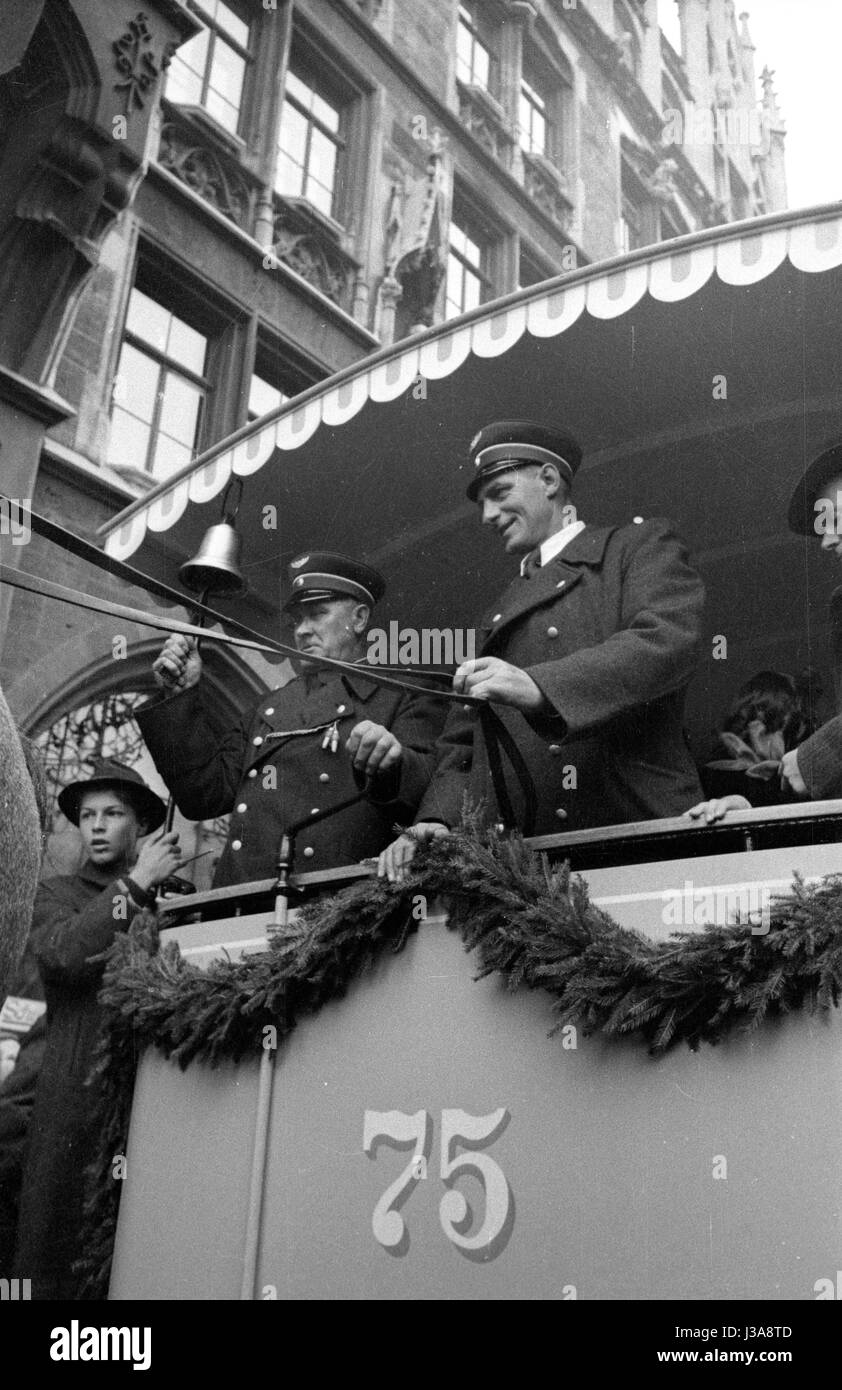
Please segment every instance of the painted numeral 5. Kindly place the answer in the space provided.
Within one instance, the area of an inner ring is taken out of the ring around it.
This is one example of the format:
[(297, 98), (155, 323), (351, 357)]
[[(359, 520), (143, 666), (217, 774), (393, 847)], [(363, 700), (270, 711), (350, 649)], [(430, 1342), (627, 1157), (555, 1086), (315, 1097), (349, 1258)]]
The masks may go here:
[[(444, 1109), (441, 1116), (441, 1177), (449, 1190), (441, 1200), (439, 1214), (444, 1234), (468, 1257), (479, 1260), (491, 1259), (502, 1247), (510, 1229), (508, 1219), (512, 1203), (512, 1195), (506, 1177), (497, 1163), (487, 1155), (476, 1150), (491, 1144), (502, 1132), (508, 1121), (508, 1110), (501, 1108), (489, 1115), (473, 1116), (459, 1109)], [(485, 1193), (485, 1217), (480, 1227), (471, 1237), (464, 1234), (472, 1221), (472, 1211), (464, 1195), (452, 1187), (462, 1173), (472, 1173), (479, 1177)], [(475, 1152), (459, 1153), (455, 1150), (460, 1145)]]

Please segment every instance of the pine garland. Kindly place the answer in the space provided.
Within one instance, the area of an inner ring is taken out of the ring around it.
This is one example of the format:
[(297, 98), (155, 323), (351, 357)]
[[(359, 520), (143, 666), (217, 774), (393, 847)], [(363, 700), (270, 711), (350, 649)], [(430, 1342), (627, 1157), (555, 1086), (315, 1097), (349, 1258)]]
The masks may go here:
[(99, 1153), (89, 1172), (86, 1255), (81, 1264), (88, 1297), (105, 1297), (121, 1184), (110, 1176), (115, 1155), (124, 1153), (136, 1063), (145, 1046), (154, 1045), (184, 1068), (197, 1058), (210, 1064), (260, 1055), (267, 1025), (273, 1025), (280, 1044), (300, 1019), (344, 994), (350, 982), (368, 968), (387, 946), (398, 952), (417, 925), (410, 910), (415, 896), (447, 899), (449, 924), (481, 961), (478, 979), (499, 972), (509, 988), (543, 989), (552, 997), (557, 1029), (575, 1023), (585, 1035), (638, 1036), (656, 1057), (682, 1042), (694, 1050), (703, 1042), (714, 1045), (735, 1029), (754, 1030), (768, 1017), (804, 1007), (822, 1012), (838, 1005), (842, 988), (842, 874), (808, 887), (796, 874), (791, 894), (771, 903), (769, 932), (755, 935), (747, 921), (707, 926), (703, 932), (675, 932), (670, 942), (656, 942), (621, 926), (590, 902), (585, 883), (528, 849), (519, 836), (502, 836), (468, 821), (460, 831), (420, 846), (404, 886), (370, 878), (305, 906), (296, 921), (264, 951), (202, 970), (185, 962), (174, 944), (158, 952), (153, 917), (143, 913), (109, 950), (101, 996), (106, 1022), (91, 1083), (98, 1087)]

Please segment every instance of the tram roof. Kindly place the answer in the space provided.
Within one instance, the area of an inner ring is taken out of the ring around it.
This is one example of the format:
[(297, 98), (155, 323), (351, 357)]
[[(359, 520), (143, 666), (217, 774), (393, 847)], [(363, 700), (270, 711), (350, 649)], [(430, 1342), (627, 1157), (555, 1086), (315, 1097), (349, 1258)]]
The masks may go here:
[[(389, 588), (376, 621), (421, 627), (468, 627), (507, 579), (511, 565), (466, 498), (469, 441), (483, 424), (497, 418), (528, 418), (561, 425), (579, 437), (585, 454), (573, 494), (581, 516), (595, 524), (623, 524), (638, 516), (669, 516), (686, 539), (708, 584), (708, 635), (728, 637), (728, 661), (712, 662), (697, 694), (697, 717), (714, 719), (740, 679), (765, 666), (788, 670), (824, 660), (827, 598), (839, 574), (813, 541), (790, 534), (786, 524), (787, 499), (809, 459), (839, 430), (842, 413), (842, 203), (704, 230), (555, 277), (365, 357), (218, 443), (116, 516), (101, 532), (107, 552), (177, 586), (179, 565), (195, 552), (206, 527), (218, 518), (221, 494), (233, 476), (245, 485), (237, 524), (244, 538), (243, 569), (250, 591), (225, 607), (235, 616), (276, 633), (279, 589), (290, 557), (309, 547), (352, 553), (384, 570)], [(268, 505), (277, 508), (277, 529), (266, 528)]]

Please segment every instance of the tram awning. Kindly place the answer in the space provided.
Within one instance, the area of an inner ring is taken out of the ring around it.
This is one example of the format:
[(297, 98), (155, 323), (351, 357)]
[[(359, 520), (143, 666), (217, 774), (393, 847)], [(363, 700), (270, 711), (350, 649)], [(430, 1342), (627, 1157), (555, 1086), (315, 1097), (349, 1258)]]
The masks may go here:
[(708, 585), (708, 635), (727, 637), (727, 661), (707, 661), (693, 697), (694, 723), (709, 726), (742, 679), (764, 666), (796, 671), (810, 661), (827, 672), (825, 609), (839, 571), (812, 540), (791, 536), (785, 523), (788, 498), (806, 463), (842, 425), (842, 203), (707, 230), (556, 277), (371, 355), (215, 445), (188, 467), (118, 514), (103, 531), (106, 551), (176, 585), (179, 564), (194, 551), (207, 525), (218, 518), (221, 493), (233, 475), (245, 483), (239, 519), (249, 591), (230, 612), (276, 636), (279, 586), (290, 558), (304, 548), (331, 548), (356, 554), (383, 569), (389, 588), (377, 622), (422, 627), (469, 627), (514, 568), (466, 498), (469, 441), (482, 425), (495, 418), (524, 417), (559, 423), (579, 436), (586, 456), (574, 489), (579, 515), (596, 524), (624, 524), (636, 516), (669, 516), (687, 540)]

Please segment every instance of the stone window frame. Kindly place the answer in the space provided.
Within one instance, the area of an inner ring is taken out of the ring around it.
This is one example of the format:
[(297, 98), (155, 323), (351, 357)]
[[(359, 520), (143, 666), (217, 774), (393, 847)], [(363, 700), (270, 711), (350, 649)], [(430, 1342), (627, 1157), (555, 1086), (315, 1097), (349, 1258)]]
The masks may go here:
[(307, 363), (276, 334), (265, 325), (261, 324), (257, 327), (251, 352), (246, 354), (244, 364), (245, 417), (240, 423), (249, 422), (258, 417), (251, 413), (249, 401), (252, 380), (256, 376), (281, 393), (287, 401), (323, 378), (324, 374)]
[[(274, 199), (281, 207), (288, 206), (309, 218), (317, 232), (331, 237), (343, 251), (353, 253), (353, 243), (365, 225), (370, 174), (369, 165), (370, 136), (375, 124), (375, 108), (379, 93), (373, 81), (354, 66), (317, 30), (296, 12), (294, 16), (288, 68), (310, 70), (341, 104), (342, 116), (340, 127), (344, 145), (342, 156), (338, 161), (332, 213), (329, 217), (305, 197), (293, 197), (279, 193), (273, 184)], [(276, 146), (279, 133), (285, 91), (281, 96), (277, 128), (271, 137)]]
[[(158, 302), (208, 339), (208, 345), (203, 374), (204, 402), (193, 448), (193, 457), (233, 430), (239, 424), (237, 399), (243, 360), (248, 347), (248, 317), (242, 307), (226, 299), (212, 282), (195, 275), (150, 240), (140, 239), (133, 273), (127, 285), (120, 332), (115, 334), (111, 368), (112, 378), (116, 383), (123, 343), (133, 338), (126, 328), (131, 291), (136, 288)], [(129, 467), (126, 473), (142, 486), (150, 487), (161, 479), (148, 468), (141, 472)], [(119, 463), (110, 463), (111, 467), (121, 472)], [(150, 348), (147, 355), (156, 357)]]
[(657, 229), (654, 225), (655, 211), (653, 198), (625, 153), (621, 151), (621, 177), (620, 182), (621, 204), (621, 227), (637, 228), (640, 240), (633, 243), (629, 237), (622, 235), (620, 249), (623, 254), (640, 247), (654, 244), (657, 239)]
[[(481, 284), (480, 304), (487, 303), (501, 293), (507, 255), (507, 244), (511, 239), (506, 230), (492, 214), (479, 196), (457, 177), (454, 182), (450, 221), (460, 227), (481, 250), (480, 266), (474, 271)], [(445, 276), (442, 291), (442, 319), (457, 317), (447, 312), (447, 276)], [(448, 261), (453, 253), (448, 229)]]
[[(254, 96), (252, 79), (254, 68), (256, 36), (259, 29), (259, 22), (250, 6), (243, 0), (223, 0), (227, 7), (236, 13), (249, 30), (247, 46), (242, 45), (219, 24), (208, 10), (208, 0), (191, 0), (189, 8), (211, 36), (202, 79), (202, 96), (198, 103), (177, 102), (167, 93), (172, 68), (179, 61), (179, 52), (175, 54), (160, 93), (174, 106), (191, 113), (210, 124), (211, 128), (237, 147), (245, 144), (241, 132), (249, 117)], [(233, 131), (207, 108), (206, 98), (216, 45), (220, 40), (244, 60), (245, 67), (237, 114), (237, 126)]]
[[(499, 16), (490, 12), (487, 2), (482, 4), (469, 1), (458, 3), (456, 17), (456, 35), (455, 68), (457, 81), (468, 87), (482, 92), (499, 101), (500, 81)], [(472, 60), (470, 73), (466, 75), (459, 72), (459, 31), (466, 31), (471, 35), (472, 45), (478, 44), (488, 56), (489, 78), (487, 84), (475, 80)]]

